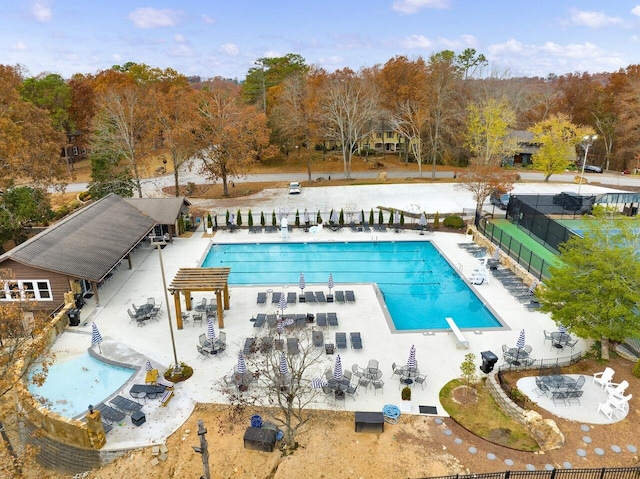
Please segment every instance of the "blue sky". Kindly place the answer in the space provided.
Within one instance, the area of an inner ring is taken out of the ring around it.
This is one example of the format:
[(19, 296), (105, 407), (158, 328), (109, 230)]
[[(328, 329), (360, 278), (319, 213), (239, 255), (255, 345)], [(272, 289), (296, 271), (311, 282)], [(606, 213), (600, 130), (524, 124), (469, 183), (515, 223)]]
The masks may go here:
[(185, 0), (181, 1), (95, 0), (3, 0), (0, 4), (0, 64), (23, 65), (31, 76), (51, 71), (67, 78), (74, 73), (92, 73), (131, 61), (163, 69), (170, 67), (186, 75), (199, 75), (204, 78), (218, 76), (243, 79), (256, 58), (298, 53), (309, 63), (331, 71), (345, 67), (357, 69), (383, 63), (397, 55), (428, 57), (432, 53), (447, 49), (459, 52), (469, 47), (486, 56), (492, 65), (514, 76), (542, 76), (575, 72), (609, 72), (640, 62), (640, 1), (610, 0), (324, 0)]

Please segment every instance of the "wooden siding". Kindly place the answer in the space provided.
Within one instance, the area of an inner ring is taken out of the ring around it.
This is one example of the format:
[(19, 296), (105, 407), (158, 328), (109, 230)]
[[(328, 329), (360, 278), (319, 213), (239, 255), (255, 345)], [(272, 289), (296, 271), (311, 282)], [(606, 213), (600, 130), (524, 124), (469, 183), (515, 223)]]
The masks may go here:
[(0, 264), (0, 268), (10, 270), (10, 274), (14, 280), (49, 280), (52, 293), (52, 301), (38, 301), (34, 309), (37, 310), (50, 312), (54, 311), (64, 304), (64, 293), (71, 290), (69, 277), (61, 274), (38, 269), (19, 263), (10, 259), (8, 259)]

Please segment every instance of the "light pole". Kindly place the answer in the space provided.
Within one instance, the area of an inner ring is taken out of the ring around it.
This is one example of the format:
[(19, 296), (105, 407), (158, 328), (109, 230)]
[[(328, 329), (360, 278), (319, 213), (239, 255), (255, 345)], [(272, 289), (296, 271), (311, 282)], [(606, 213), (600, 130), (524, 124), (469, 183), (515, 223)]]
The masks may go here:
[(182, 369), (178, 361), (176, 348), (174, 335), (170, 311), (170, 307), (167, 287), (166, 285), (166, 281), (162, 255), (161, 251), (162, 247), (168, 244), (164, 241), (156, 243), (157, 249), (159, 256), (160, 266), (166, 306), (169, 325), (171, 341), (172, 345), (175, 364), (173, 372), (173, 376), (181, 374)]
[(578, 195), (580, 194), (581, 188), (583, 181), (584, 177), (584, 173), (589, 149), (593, 143), (598, 137), (597, 135), (587, 135), (583, 137), (581, 144), (584, 150), (584, 156), (581, 171), (581, 175), (578, 190)]

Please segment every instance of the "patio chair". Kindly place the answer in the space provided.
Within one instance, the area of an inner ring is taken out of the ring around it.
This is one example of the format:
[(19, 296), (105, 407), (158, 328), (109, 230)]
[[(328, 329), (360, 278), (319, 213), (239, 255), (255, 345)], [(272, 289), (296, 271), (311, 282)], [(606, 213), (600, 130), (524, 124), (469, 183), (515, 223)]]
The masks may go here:
[(202, 298), (202, 300), (194, 307), (195, 311), (200, 312), (204, 312), (206, 309), (207, 304), (207, 300), (206, 298)]
[(117, 409), (127, 414), (131, 414), (136, 411), (140, 410), (143, 406), (137, 402), (131, 400), (122, 396), (117, 395), (108, 402)]
[(577, 345), (578, 341), (578, 339), (576, 339), (572, 341), (568, 341), (566, 344), (566, 346), (570, 347), (573, 353), (574, 346), (575, 347)]
[(316, 324), (320, 327), (326, 327), (327, 325), (327, 318), (326, 313), (317, 313), (316, 316)]
[(344, 392), (345, 392), (345, 395), (349, 395), (355, 402), (355, 397), (354, 397), (357, 393), (357, 388), (358, 390), (359, 383), (354, 384), (356, 385), (352, 385), (350, 384)]
[(333, 326), (337, 327), (338, 326), (338, 322), (337, 313), (333, 312), (328, 312), (327, 315), (327, 321), (329, 325), (329, 326)]
[(544, 336), (544, 343), (546, 343), (546, 341), (551, 341), (553, 346), (553, 339), (550, 333), (545, 330), (543, 330)]
[(255, 319), (253, 322), (253, 327), (258, 328), (264, 327), (263, 326), (267, 317), (267, 315), (263, 313), (258, 313), (260, 314), (257, 314)]
[(338, 290), (337, 289), (334, 293), (335, 297), (335, 302), (338, 303), (345, 303), (345, 298), (344, 291)]
[(372, 381), (372, 385), (374, 390), (374, 395), (376, 394), (377, 390), (381, 390), (382, 394), (383, 392), (384, 381), (381, 379), (376, 379)]
[(608, 383), (605, 387), (609, 397), (619, 397), (623, 396), (629, 384), (627, 380), (624, 380), (620, 383)]
[(413, 380), (414, 380), (414, 384), (420, 384), (423, 390), (424, 390), (424, 384), (427, 378), (427, 375), (418, 374)]
[(226, 349), (226, 332), (222, 331), (220, 331), (217, 337), (214, 342), (214, 348), (217, 349)]
[(266, 304), (267, 295), (266, 292), (258, 292), (257, 295), (257, 304), (264, 305), (262, 304)]
[(586, 380), (585, 376), (581, 375), (579, 377), (574, 384), (570, 386), (571, 388), (575, 390), (579, 390), (582, 389), (583, 386), (586, 381)]
[(617, 417), (617, 414), (615, 406), (608, 401), (604, 402), (606, 403), (598, 403), (598, 404), (597, 412), (601, 412), (611, 421), (615, 420), (614, 419), (614, 413)]
[(392, 363), (392, 379), (393, 377), (393, 376), (397, 375), (401, 378), (404, 374), (404, 368), (400, 367), (397, 367), (396, 362)]
[(580, 402), (580, 396), (581, 398), (584, 392), (585, 391), (579, 390), (572, 390), (566, 392), (566, 404), (569, 405), (574, 401), (579, 405), (581, 405)]
[(350, 290), (346, 290), (348, 291), (345, 291), (345, 298), (347, 302), (351, 303), (355, 302), (355, 296), (354, 291)]
[(352, 374), (357, 377), (355, 378), (360, 378), (364, 376), (364, 371), (358, 365), (354, 363), (352, 366)]
[(296, 296), (297, 296), (295, 292), (288, 292), (287, 295), (287, 303), (290, 304), (295, 304), (296, 302)]
[(362, 341), (361, 337), (360, 332), (351, 332), (350, 335), (351, 347), (354, 349), (362, 349)]
[(551, 399), (556, 407), (560, 402), (562, 405), (566, 405), (567, 392), (563, 391), (554, 391), (553, 390)]
[(317, 347), (323, 347), (324, 343), (324, 336), (322, 332), (320, 331), (313, 331), (312, 334), (312, 341), (314, 346)]
[(606, 367), (604, 371), (593, 374), (593, 383), (600, 384), (601, 388), (605, 389), (608, 384), (611, 383), (613, 376), (615, 372), (612, 368)]
[(299, 353), (299, 342), (297, 338), (287, 338), (287, 350), (288, 354), (295, 355)]
[(371, 383), (371, 381), (370, 379), (363, 376), (358, 379), (358, 386), (360, 387), (364, 387), (365, 389), (366, 390)]
[(202, 346), (198, 345), (197, 346), (197, 350), (202, 361), (203, 361), (210, 357), (210, 355), (209, 351)]
[(344, 332), (336, 332), (335, 335), (335, 340), (337, 349), (346, 349), (347, 347), (347, 342), (346, 333)]
[(624, 412), (628, 411), (629, 407), (628, 404), (634, 395), (630, 394), (627, 396), (609, 396), (608, 401), (615, 409), (624, 413)]
[(370, 373), (378, 370), (379, 368), (379, 364), (378, 360), (374, 359), (370, 359), (368, 362), (366, 370), (367, 373)]
[(199, 322), (202, 327), (203, 321), (203, 314), (201, 313), (195, 313), (197, 314), (193, 314), (192, 318), (193, 324), (194, 327), (197, 321), (198, 322)]

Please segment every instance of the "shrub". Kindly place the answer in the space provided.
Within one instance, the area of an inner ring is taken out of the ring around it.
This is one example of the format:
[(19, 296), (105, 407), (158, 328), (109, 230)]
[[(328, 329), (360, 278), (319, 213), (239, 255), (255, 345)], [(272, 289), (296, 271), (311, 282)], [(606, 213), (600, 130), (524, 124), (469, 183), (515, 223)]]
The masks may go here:
[(401, 399), (404, 401), (409, 401), (411, 400), (412, 392), (409, 386), (406, 386), (402, 389), (401, 394)]
[(370, 210), (369, 219), (369, 224), (372, 225), (374, 224), (374, 214), (373, 209)]
[(380, 225), (384, 224), (384, 215), (382, 210), (379, 210), (378, 219), (378, 224)]
[(264, 212), (261, 212), (260, 221), (262, 227), (263, 225), (263, 228), (266, 224), (265, 215), (264, 217)]
[(344, 213), (343, 209), (340, 210), (339, 219), (339, 223), (340, 225), (344, 225)]
[(242, 224), (242, 220), (240, 208), (237, 212), (237, 218), (236, 222), (237, 226), (241, 226)]
[(298, 227), (300, 226), (300, 218), (299, 211), (297, 208), (295, 216), (295, 226)]
[(456, 229), (462, 229), (465, 225), (463, 218), (459, 216), (455, 215), (451, 215), (451, 216), (446, 217), (443, 222), (443, 225), (446, 227)]
[(255, 224), (254, 223), (251, 209), (249, 209), (248, 212), (248, 226), (251, 227)]
[(213, 223), (211, 213), (208, 213), (207, 216), (207, 228), (213, 228)]
[(632, 370), (632, 372), (633, 376), (638, 377), (640, 377), (640, 358), (635, 364)]
[(439, 229), (440, 225), (440, 219), (439, 214), (440, 213), (436, 212), (433, 223), (433, 229)]
[(173, 367), (171, 367), (165, 371), (163, 375), (166, 380), (174, 382), (181, 382), (186, 380), (190, 378), (193, 374), (193, 368), (189, 366), (182, 362), (180, 366), (182, 371), (179, 376), (175, 376), (171, 373), (173, 373)]
[(272, 226), (277, 226), (277, 219), (275, 210), (273, 210), (272, 213)]

